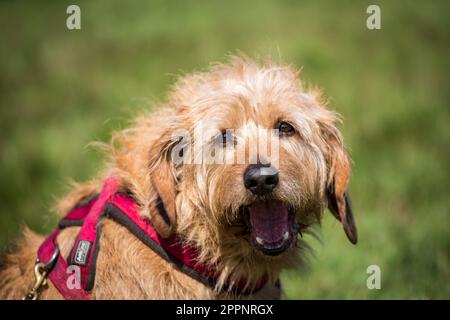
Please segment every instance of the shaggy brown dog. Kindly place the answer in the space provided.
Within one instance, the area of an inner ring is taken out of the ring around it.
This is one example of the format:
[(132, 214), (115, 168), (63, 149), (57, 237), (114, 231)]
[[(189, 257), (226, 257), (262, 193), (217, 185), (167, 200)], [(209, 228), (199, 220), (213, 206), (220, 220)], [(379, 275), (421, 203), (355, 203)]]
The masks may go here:
[[(72, 192), (60, 201), (57, 207), (60, 214), (65, 214), (81, 200), (99, 191), (105, 178), (111, 175), (118, 177), (123, 188), (131, 192), (139, 205), (141, 214), (147, 216), (160, 234), (165, 237), (175, 233), (186, 242), (196, 247), (200, 253), (199, 260), (214, 265), (221, 274), (214, 290), (179, 271), (177, 267), (164, 260), (120, 225), (109, 219), (103, 221), (95, 284), (91, 295), (97, 299), (180, 299), (240, 298), (220, 291), (226, 281), (245, 278), (250, 287), (265, 277), (269, 279), (268, 286), (250, 298), (278, 298), (280, 293), (274, 284), (283, 268), (298, 267), (308, 246), (296, 234), (308, 232), (311, 226), (318, 223), (326, 206), (340, 220), (350, 241), (356, 243), (356, 230), (345, 193), (350, 175), (350, 162), (337, 127), (337, 114), (327, 109), (319, 91), (306, 89), (299, 79), (299, 73), (290, 66), (280, 66), (269, 62), (259, 63), (244, 57), (233, 57), (229, 63), (217, 65), (208, 72), (183, 77), (173, 88), (167, 102), (159, 112), (139, 116), (131, 128), (115, 134), (106, 152), (111, 156), (104, 172), (91, 182), (75, 185)], [(20, 299), (34, 283), (33, 267), (37, 250), (44, 238), (26, 229), (15, 253), (7, 256), (0, 277), (0, 298)], [(274, 132), (278, 139), (278, 147), (265, 154), (259, 150), (251, 156), (251, 146), (265, 133), (273, 138)], [(79, 228), (64, 229), (58, 240), (61, 251), (66, 258)], [(222, 156), (228, 163), (198, 161), (199, 151), (194, 146), (201, 147), (201, 155)], [(169, 220), (163, 219), (154, 208), (157, 193), (163, 201)], [(42, 293), (41, 299), (57, 299), (61, 296), (51, 283)], [(214, 134), (198, 136), (194, 133), (200, 124)], [(192, 139), (173, 139), (179, 130), (192, 134)], [(227, 161), (238, 154), (240, 146), (244, 161)], [(177, 155), (184, 161), (176, 163), (173, 159), (173, 151), (177, 147)], [(264, 174), (262, 168), (271, 169)]]

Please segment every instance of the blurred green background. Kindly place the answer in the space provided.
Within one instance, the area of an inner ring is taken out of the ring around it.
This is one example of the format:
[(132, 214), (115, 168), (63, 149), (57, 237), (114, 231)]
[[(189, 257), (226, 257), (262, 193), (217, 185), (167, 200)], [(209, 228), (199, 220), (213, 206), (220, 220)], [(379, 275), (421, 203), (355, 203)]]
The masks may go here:
[[(450, 121), (448, 84), (450, 37), (450, 1), (291, 1), (28, 1), (0, 1), (0, 125), (0, 245), (4, 248), (19, 234), (20, 226), (25, 224), (40, 232), (49, 232), (56, 220), (49, 209), (55, 198), (66, 193), (68, 179), (85, 180), (94, 175), (101, 165), (102, 156), (87, 145), (94, 140), (108, 141), (112, 130), (123, 128), (136, 112), (149, 107), (152, 101), (161, 99), (177, 74), (202, 69), (239, 49), (250, 55), (280, 52), (284, 61), (303, 67), (303, 78), (323, 88), (332, 105), (344, 118), (343, 132), (354, 162), (351, 192), (361, 241), (354, 248), (346, 239), (338, 222), (327, 214), (321, 232), (322, 243), (309, 239), (316, 252), (308, 270), (286, 272), (282, 277), (287, 299), (327, 298), (349, 299), (450, 298), (449, 171)], [(82, 30), (69, 31), (66, 27), (66, 7), (74, 2), (81, 7)], [(381, 6), (382, 30), (369, 31), (366, 27), (366, 8), (370, 3)], [(380, 265), (382, 276), (380, 290), (368, 290), (366, 286), (368, 265)]]

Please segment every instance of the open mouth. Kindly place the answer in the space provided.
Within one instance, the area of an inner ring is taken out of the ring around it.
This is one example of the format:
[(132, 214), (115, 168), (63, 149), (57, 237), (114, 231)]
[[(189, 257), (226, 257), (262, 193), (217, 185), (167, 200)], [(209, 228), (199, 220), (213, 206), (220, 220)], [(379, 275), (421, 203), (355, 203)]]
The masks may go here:
[(295, 212), (291, 207), (280, 201), (276, 200), (264, 201), (256, 202), (250, 205), (243, 207), (245, 220), (250, 230), (251, 242), (256, 249), (267, 255), (274, 256), (281, 254), (289, 248), (296, 237), (299, 230), (299, 225), (295, 223)]

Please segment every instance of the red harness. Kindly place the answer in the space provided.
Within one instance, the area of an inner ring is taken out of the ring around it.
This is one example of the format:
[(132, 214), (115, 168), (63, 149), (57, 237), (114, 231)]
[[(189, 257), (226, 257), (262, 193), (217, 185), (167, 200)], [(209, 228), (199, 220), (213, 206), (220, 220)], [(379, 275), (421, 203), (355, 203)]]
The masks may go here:
[[(197, 252), (195, 248), (183, 244), (177, 236), (173, 236), (167, 239), (160, 237), (151, 224), (149, 220), (140, 215), (136, 203), (130, 195), (118, 192), (119, 182), (111, 176), (105, 182), (101, 193), (82, 201), (63, 218), (50, 236), (43, 242), (38, 251), (38, 262), (44, 264), (44, 270), (53, 284), (65, 299), (72, 299), (83, 300), (92, 298), (90, 294), (95, 282), (96, 262), (99, 250), (99, 240), (102, 226), (101, 219), (110, 218), (125, 227), (134, 235), (164, 259), (173, 264), (181, 271), (213, 289), (218, 279), (218, 273), (214, 266), (197, 262)], [(57, 237), (62, 229), (75, 226), (82, 227), (67, 260), (61, 256), (57, 243)], [(232, 292), (236, 294), (251, 294), (262, 288), (267, 283), (266, 278), (252, 290), (248, 290), (245, 285), (245, 278), (223, 289), (227, 292)], [(73, 265), (79, 267), (80, 275), (80, 285), (67, 286), (73, 273), (67, 268)]]

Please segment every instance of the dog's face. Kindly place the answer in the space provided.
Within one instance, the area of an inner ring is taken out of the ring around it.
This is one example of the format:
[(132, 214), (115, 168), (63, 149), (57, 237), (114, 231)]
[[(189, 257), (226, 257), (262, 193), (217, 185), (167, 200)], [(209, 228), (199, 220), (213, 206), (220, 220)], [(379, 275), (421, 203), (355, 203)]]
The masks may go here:
[(165, 207), (167, 216), (154, 215), (155, 223), (161, 234), (168, 236), (175, 230), (200, 247), (215, 247), (217, 252), (234, 251), (237, 260), (239, 255), (255, 257), (259, 259), (281, 259), (297, 242), (297, 234), (319, 221), (323, 210), (328, 205), (332, 213), (341, 221), (350, 240), (356, 243), (356, 230), (345, 193), (350, 172), (350, 165), (340, 134), (335, 125), (336, 114), (326, 109), (317, 92), (306, 92), (301, 85), (297, 74), (288, 67), (269, 66), (261, 67), (253, 62), (239, 60), (229, 65), (219, 66), (209, 73), (195, 75), (182, 81), (175, 89), (171, 99), (175, 112), (162, 126), (161, 136), (151, 149), (152, 183)]

